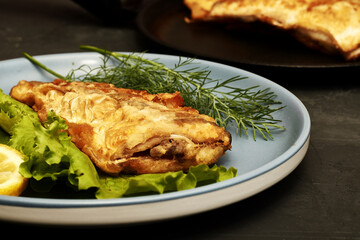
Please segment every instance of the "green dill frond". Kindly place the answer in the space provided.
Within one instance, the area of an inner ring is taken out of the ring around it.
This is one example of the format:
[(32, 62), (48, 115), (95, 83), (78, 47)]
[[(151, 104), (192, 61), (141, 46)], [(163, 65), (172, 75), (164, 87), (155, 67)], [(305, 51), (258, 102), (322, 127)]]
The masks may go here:
[(282, 121), (272, 117), (273, 113), (285, 107), (272, 108), (282, 103), (276, 100), (276, 95), (268, 89), (259, 89), (259, 86), (253, 86), (245, 89), (234, 87), (234, 83), (246, 79), (246, 77), (238, 76), (223, 80), (213, 79), (210, 76), (211, 71), (206, 68), (200, 68), (195, 59), (187, 58), (183, 59), (179, 57), (179, 61), (171, 68), (164, 65), (156, 60), (150, 60), (143, 57), (143, 54), (129, 54), (117, 53), (91, 46), (80, 46), (80, 49), (97, 52), (104, 55), (103, 60), (101, 65), (94, 68), (84, 65), (76, 69), (72, 70), (64, 77), (47, 68), (27, 54), (26, 57), (34, 63), (56, 76), (65, 79), (73, 81), (96, 82), (101, 82), (112, 83), (117, 87), (141, 90), (145, 90), (151, 94), (180, 92), (185, 102), (185, 105), (197, 109), (201, 114), (205, 114), (213, 117), (218, 125), (226, 128), (231, 124), (236, 126), (238, 134), (241, 136), (243, 132), (248, 136), (249, 127), (252, 130), (254, 138), (259, 134), (266, 140), (274, 138), (271, 133), (272, 129), (286, 129), (282, 126), (278, 124)]

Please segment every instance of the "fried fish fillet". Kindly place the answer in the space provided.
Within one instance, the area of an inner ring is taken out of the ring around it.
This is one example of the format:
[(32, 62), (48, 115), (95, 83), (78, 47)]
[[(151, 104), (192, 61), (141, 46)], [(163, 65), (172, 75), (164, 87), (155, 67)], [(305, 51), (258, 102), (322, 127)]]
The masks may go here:
[(291, 33), (301, 42), (309, 47), (317, 49), (330, 54), (337, 54), (341, 55), (347, 60), (353, 60), (360, 57), (360, 1), (356, 0), (184, 0), (185, 4), (191, 9), (191, 17), (193, 21), (215, 21), (227, 19), (228, 20), (239, 20), (245, 22), (251, 22), (258, 21), (269, 24), (281, 29), (287, 30)]
[(118, 88), (111, 84), (100, 83), (69, 82), (57, 79), (51, 83), (20, 81), (11, 91), (10, 96), (32, 107), (38, 114), (41, 121), (45, 122), (49, 111), (53, 111), (65, 120), (68, 125), (68, 132), (72, 140), (80, 150), (87, 154), (97, 167), (109, 174), (128, 173), (142, 174), (147, 173), (159, 173), (189, 169), (190, 166), (201, 164), (214, 164), (231, 146), (231, 135), (223, 128), (216, 125), (214, 119), (208, 116), (199, 114), (197, 110), (187, 107), (183, 107), (184, 103), (183, 99), (178, 92), (174, 93), (152, 94), (142, 91)]

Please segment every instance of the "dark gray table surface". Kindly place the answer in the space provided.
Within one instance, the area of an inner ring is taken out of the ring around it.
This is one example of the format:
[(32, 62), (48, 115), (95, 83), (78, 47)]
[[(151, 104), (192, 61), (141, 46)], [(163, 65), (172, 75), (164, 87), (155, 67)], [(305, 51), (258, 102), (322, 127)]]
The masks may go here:
[[(305, 105), (310, 113), (312, 125), (310, 146), (307, 154), (301, 164), (287, 177), (272, 187), (252, 197), (229, 206), (188, 217), (160, 222), (131, 226), (110, 226), (106, 229), (100, 228), (70, 229), (74, 231), (93, 233), (106, 233), (106, 237), (146, 237), (178, 239), (330, 239), (360, 239), (360, 82), (360, 68), (341, 68), (301, 69), (269, 68), (258, 66), (236, 65), (281, 84), (297, 96)], [(0, 0), (0, 60), (21, 57), (22, 50), (34, 55), (70, 52), (77, 52), (79, 44), (87, 44), (118, 51), (138, 52), (147, 50), (154, 53), (177, 54), (186, 54), (153, 43), (140, 33), (132, 21), (125, 21), (109, 24), (91, 14), (72, 1), (61, 0)], [(65, 236), (70, 228), (63, 229), (47, 226), (25, 225), (16, 223), (0, 222), (0, 230), (17, 231), (36, 236), (30, 233), (53, 229), (53, 236)]]

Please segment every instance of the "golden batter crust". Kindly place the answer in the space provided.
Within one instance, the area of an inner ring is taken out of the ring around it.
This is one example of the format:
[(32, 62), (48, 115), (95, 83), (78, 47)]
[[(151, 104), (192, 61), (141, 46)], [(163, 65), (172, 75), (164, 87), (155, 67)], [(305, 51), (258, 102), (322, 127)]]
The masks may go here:
[(111, 174), (126, 173), (157, 173), (182, 170), (187, 170), (191, 166), (197, 165), (202, 163), (209, 164), (215, 163), (231, 146), (231, 136), (225, 129), (216, 125), (214, 119), (208, 116), (199, 114), (197, 110), (184, 106), (184, 101), (179, 93), (150, 94), (145, 91), (117, 88), (110, 84), (100, 83), (69, 82), (57, 79), (50, 83), (21, 81), (12, 90), (10, 94), (14, 98), (33, 107), (37, 112), (41, 121), (45, 121), (49, 111), (53, 111), (67, 122), (69, 135), (78, 148), (88, 155), (95, 164), (103, 171)]

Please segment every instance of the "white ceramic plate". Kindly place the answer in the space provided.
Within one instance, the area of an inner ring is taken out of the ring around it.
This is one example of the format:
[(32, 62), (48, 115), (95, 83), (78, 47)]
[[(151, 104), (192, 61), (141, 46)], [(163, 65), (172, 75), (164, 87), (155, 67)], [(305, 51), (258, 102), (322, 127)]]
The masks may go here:
[[(265, 141), (258, 135), (256, 143), (253, 139), (252, 135), (240, 137), (230, 129), (233, 137), (232, 150), (219, 160), (219, 164), (228, 167), (232, 166), (238, 169), (237, 177), (223, 182), (212, 184), (194, 189), (157, 195), (102, 200), (90, 199), (61, 199), (30, 197), (22, 197), (0, 196), (0, 220), (31, 223), (63, 225), (91, 225), (136, 223), (174, 218), (202, 212), (221, 207), (239, 201), (255, 194), (271, 186), (282, 179), (295, 169), (302, 160), (308, 148), (310, 128), (310, 117), (304, 105), (291, 93), (277, 84), (252, 73), (236, 68), (207, 61), (197, 60), (200, 67), (207, 67), (212, 71), (211, 76), (215, 79), (226, 79), (239, 75), (249, 77), (239, 82), (238, 86), (244, 88), (257, 85), (262, 89), (270, 87), (277, 95), (277, 98), (287, 107), (275, 113), (274, 117), (283, 120), (282, 124), (286, 127), (286, 131), (277, 131), (273, 133), (274, 140)], [(0, 87), (6, 94), (20, 79), (30, 80), (51, 81), (54, 77), (35, 66), (25, 58), (0, 61)], [(62, 54), (38, 56), (36, 58), (47, 66), (64, 75), (70, 70), (84, 64), (96, 66), (102, 63), (102, 56), (96, 53), (72, 53), (68, 54)], [(166, 55), (145, 54), (144, 57), (157, 60), (169, 66), (178, 63), (179, 57)]]

